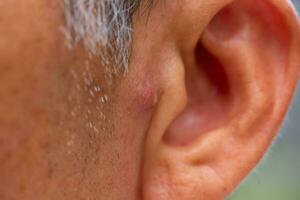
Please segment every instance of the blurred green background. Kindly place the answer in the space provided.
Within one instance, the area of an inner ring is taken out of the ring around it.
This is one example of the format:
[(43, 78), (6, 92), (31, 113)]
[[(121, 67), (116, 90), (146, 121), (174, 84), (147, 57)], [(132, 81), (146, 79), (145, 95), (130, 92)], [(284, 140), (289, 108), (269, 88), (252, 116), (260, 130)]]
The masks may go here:
[[(228, 200), (300, 200), (300, 86), (294, 100), (293, 104), (282, 128), (279, 137), (274, 143), (268, 154), (265, 157), (260, 164), (232, 195)], [(300, 12), (300, 0), (293, 0), (294, 3)]]

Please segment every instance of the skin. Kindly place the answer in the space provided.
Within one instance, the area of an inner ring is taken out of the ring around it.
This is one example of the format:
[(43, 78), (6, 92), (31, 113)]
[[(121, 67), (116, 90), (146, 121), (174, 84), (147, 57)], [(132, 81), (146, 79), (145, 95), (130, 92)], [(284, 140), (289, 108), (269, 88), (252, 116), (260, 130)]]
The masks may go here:
[(248, 0), (180, 1), (166, 1), (155, 4), (149, 13), (143, 12), (143, 3), (134, 16), (134, 31), (129, 70), (126, 76), (110, 73), (108, 68), (100, 65), (99, 58), (90, 56), (80, 44), (71, 50), (67, 48), (61, 28), (64, 24), (63, 11), (60, 0), (46, 1), (29, 0), (23, 1), (3, 1), (0, 6), (0, 199), (163, 199), (210, 199), (223, 199), (233, 190), (258, 162), (275, 136), (286, 112), (297, 83), (299, 71), (299, 23), (287, 0), (252, 1)]

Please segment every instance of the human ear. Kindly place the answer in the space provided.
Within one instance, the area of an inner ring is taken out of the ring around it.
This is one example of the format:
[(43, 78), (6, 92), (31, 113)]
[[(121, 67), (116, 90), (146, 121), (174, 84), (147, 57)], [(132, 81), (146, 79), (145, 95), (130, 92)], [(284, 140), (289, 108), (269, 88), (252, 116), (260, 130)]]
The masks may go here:
[[(179, 13), (184, 17), (177, 17), (177, 30), (181, 28), (183, 24), (192, 24), (179, 31), (175, 31), (169, 37), (176, 38), (174, 51), (179, 50), (180, 54), (172, 54), (170, 65), (179, 66), (173, 70), (166, 70), (166, 77), (171, 77), (161, 96), (145, 139), (145, 150), (142, 177), (142, 189), (141, 193), (143, 199), (163, 199), (167, 200), (202, 199), (212, 200), (217, 199), (224, 199), (242, 180), (258, 162), (265, 152), (275, 136), (287, 110), (294, 92), (299, 77), (300, 39), (299, 23), (296, 15), (289, 1), (285, 0), (253, 0), (211, 1), (200, 6), (194, 6), (195, 10), (184, 9), (185, 4), (196, 4), (203, 1), (185, 1)], [(194, 31), (200, 16), (209, 23), (202, 23), (197, 41)], [(208, 12), (203, 15), (203, 9)], [(185, 36), (179, 35), (183, 32)], [(155, 34), (165, 34), (159, 32)]]

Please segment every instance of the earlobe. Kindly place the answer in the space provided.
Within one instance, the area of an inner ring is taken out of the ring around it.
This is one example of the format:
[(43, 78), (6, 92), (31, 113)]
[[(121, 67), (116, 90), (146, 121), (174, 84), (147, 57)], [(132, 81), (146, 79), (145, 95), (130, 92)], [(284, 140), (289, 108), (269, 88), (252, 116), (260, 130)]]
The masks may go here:
[[(300, 43), (300, 34), (299, 23), (295, 14), (288, 1), (280, 0), (235, 0), (217, 13), (203, 32), (193, 50), (183, 55), (194, 54), (192, 60), (184, 63), (185, 79), (178, 86), (187, 98), (187, 104), (181, 113), (175, 112), (167, 129), (163, 129), (163, 137), (156, 138), (156, 143), (149, 142), (150, 138), (157, 134), (150, 131), (160, 131), (150, 127), (146, 140), (145, 159), (143, 175), (143, 198), (150, 199), (223, 199), (249, 172), (257, 163), (264, 153), (274, 137), (282, 121), (294, 92), (297, 83), (299, 71)], [(172, 99), (165, 97), (163, 101), (169, 101), (169, 108), (173, 110)], [(153, 117), (152, 126), (158, 127), (159, 121)], [(156, 114), (165, 111), (162, 107)], [(177, 92), (174, 88), (174, 99)], [(170, 91), (169, 97), (173, 97)], [(187, 60), (183, 58), (177, 60)]]

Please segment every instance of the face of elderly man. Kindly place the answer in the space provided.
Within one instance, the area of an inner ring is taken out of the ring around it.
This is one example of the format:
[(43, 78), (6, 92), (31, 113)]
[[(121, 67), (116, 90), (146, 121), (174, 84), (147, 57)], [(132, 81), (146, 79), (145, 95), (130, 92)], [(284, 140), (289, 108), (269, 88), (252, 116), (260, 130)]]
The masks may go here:
[(166, 0), (162, 1), (106, 0), (53, 0), (49, 1), (25, 0), (1, 0), (0, 5), (0, 199), (110, 199), (213, 200), (224, 199), (241, 181), (258, 162), (275, 136), (292, 97), (299, 76), (299, 23), (289, 0)]

